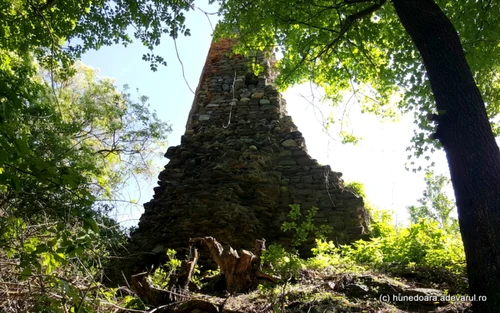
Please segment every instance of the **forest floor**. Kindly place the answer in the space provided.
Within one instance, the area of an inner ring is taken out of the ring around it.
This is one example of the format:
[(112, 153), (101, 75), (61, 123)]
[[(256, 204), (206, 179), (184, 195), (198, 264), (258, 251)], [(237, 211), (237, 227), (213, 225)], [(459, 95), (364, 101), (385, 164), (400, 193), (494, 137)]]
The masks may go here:
[(398, 270), (396, 265), (390, 272), (349, 272), (327, 268), (319, 270), (301, 270), (298, 278), (277, 285), (261, 286), (256, 290), (246, 293), (230, 295), (216, 290), (223, 290), (224, 282), (222, 278), (212, 278), (202, 290), (193, 292), (174, 303), (156, 308), (153, 312), (160, 313), (264, 313), (271, 312), (338, 313), (343, 312), (378, 313), (432, 313), (471, 313), (471, 302), (464, 299), (467, 294), (467, 282), (465, 278), (450, 274), (446, 271), (419, 268)]

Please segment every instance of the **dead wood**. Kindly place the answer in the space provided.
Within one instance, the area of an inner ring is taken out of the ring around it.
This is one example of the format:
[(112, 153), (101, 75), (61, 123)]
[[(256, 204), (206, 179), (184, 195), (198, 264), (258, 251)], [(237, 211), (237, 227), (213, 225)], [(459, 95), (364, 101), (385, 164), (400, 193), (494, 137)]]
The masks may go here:
[(177, 274), (173, 275), (170, 279), (168, 287), (169, 290), (174, 289), (186, 290), (191, 289), (191, 280), (198, 261), (199, 257), (198, 251), (196, 247), (190, 246), (191, 255), (187, 259), (182, 261), (180, 268)]
[(177, 274), (170, 277), (170, 281), (168, 286), (168, 290), (160, 289), (153, 286), (148, 278), (149, 273), (145, 272), (139, 274), (133, 275), (131, 281), (132, 287), (139, 297), (146, 303), (156, 306), (168, 304), (173, 302), (186, 300), (188, 291), (195, 268), (197, 262), (199, 258), (198, 249), (201, 244), (207, 245), (212, 258), (219, 266), (226, 282), (226, 288), (229, 293), (235, 293), (244, 292), (256, 287), (260, 283), (267, 281), (275, 283), (279, 280), (279, 277), (262, 273), (261, 255), (265, 248), (265, 240), (256, 240), (253, 252), (241, 249), (239, 253), (231, 247), (224, 248), (219, 242), (212, 237), (198, 237), (190, 240), (190, 256), (182, 262), (180, 269)]
[(276, 283), (279, 278), (261, 272), (261, 261), (260, 257), (265, 248), (265, 240), (256, 240), (253, 253), (247, 250), (240, 250), (240, 253), (231, 247), (224, 248), (217, 240), (212, 237), (198, 237), (190, 240), (191, 245), (198, 248), (200, 244), (205, 244), (209, 249), (212, 259), (217, 263), (225, 277), (227, 291), (231, 293), (245, 292), (252, 288), (256, 287), (263, 280), (270, 281)]
[(142, 301), (149, 304), (154, 306), (158, 306), (171, 303), (175, 301), (184, 300), (186, 299), (187, 295), (183, 294), (181, 290), (177, 291), (175, 290), (166, 290), (157, 288), (152, 285), (148, 278), (149, 274), (148, 272), (144, 272), (132, 276), (131, 283), (133, 289), (137, 294)]

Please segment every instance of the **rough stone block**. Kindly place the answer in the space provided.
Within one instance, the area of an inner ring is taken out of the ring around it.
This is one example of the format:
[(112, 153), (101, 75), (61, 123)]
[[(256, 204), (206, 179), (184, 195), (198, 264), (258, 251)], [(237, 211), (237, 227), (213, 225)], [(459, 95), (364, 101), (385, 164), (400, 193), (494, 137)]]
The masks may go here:
[(256, 92), (251, 95), (252, 99), (259, 99), (263, 98), (265, 94), (263, 93), (265, 92)]
[(296, 163), (295, 159), (294, 159), (291, 157), (285, 157), (280, 159), (279, 158), (278, 164), (281, 165), (295, 165)]
[(309, 184), (313, 183), (313, 179), (312, 176), (302, 176), (301, 178), (301, 182), (304, 183)]
[(295, 156), (306, 156), (307, 154), (307, 152), (303, 150), (292, 150), (292, 155)]
[(288, 140), (284, 140), (281, 144), (281, 146), (285, 147), (286, 148), (292, 148), (297, 146), (297, 143), (292, 139), (286, 139)]
[(314, 161), (308, 156), (303, 156), (305, 157), (300, 157), (296, 158), (297, 164), (304, 165), (308, 165), (312, 163), (314, 163)]
[(276, 203), (280, 195), (280, 186), (276, 184), (260, 184), (255, 186), (254, 193), (255, 197), (259, 202), (264, 203)]
[(244, 87), (245, 83), (244, 85), (244, 80), (240, 78), (237, 78), (235, 81), (234, 87), (235, 85), (235, 90), (238, 90)]
[(272, 103), (267, 99), (261, 99), (259, 103), (261, 106), (269, 105)]
[(266, 105), (262, 105), (260, 108), (261, 111), (272, 111), (276, 110), (276, 107), (272, 105), (268, 104)]
[(176, 154), (179, 148), (179, 146), (172, 146), (168, 148), (164, 156), (169, 159), (172, 159)]

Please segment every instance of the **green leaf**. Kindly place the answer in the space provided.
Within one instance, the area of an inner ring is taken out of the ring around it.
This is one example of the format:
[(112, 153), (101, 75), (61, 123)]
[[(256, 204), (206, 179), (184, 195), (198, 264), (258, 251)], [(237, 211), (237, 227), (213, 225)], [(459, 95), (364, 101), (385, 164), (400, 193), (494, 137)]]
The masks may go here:
[(21, 280), (24, 280), (30, 277), (32, 273), (32, 268), (28, 266), (26, 267), (24, 267), (21, 273)]
[(22, 139), (18, 138), (15, 139), (16, 145), (21, 153), (21, 157), (22, 155), (25, 159), (26, 158), (31, 154), (31, 151), (26, 141)]
[(94, 233), (98, 233), (99, 232), (99, 228), (97, 222), (92, 218), (85, 218), (83, 219), (84, 229), (85, 229), (93, 231)]

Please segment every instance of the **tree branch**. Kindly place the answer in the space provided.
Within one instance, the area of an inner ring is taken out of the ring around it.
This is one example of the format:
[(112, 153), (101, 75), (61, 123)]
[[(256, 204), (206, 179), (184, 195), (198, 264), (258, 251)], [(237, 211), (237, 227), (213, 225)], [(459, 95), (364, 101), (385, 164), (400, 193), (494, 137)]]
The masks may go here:
[[(356, 13), (349, 15), (345, 20), (341, 28), (339, 35), (329, 44), (323, 49), (319, 52), (315, 59), (320, 57), (338, 43), (356, 21), (366, 16), (370, 15), (379, 9), (385, 4), (387, 0), (380, 0), (368, 7)], [(364, 0), (359, 2), (365, 2)], [(355, 1), (350, 3), (356, 3)]]

